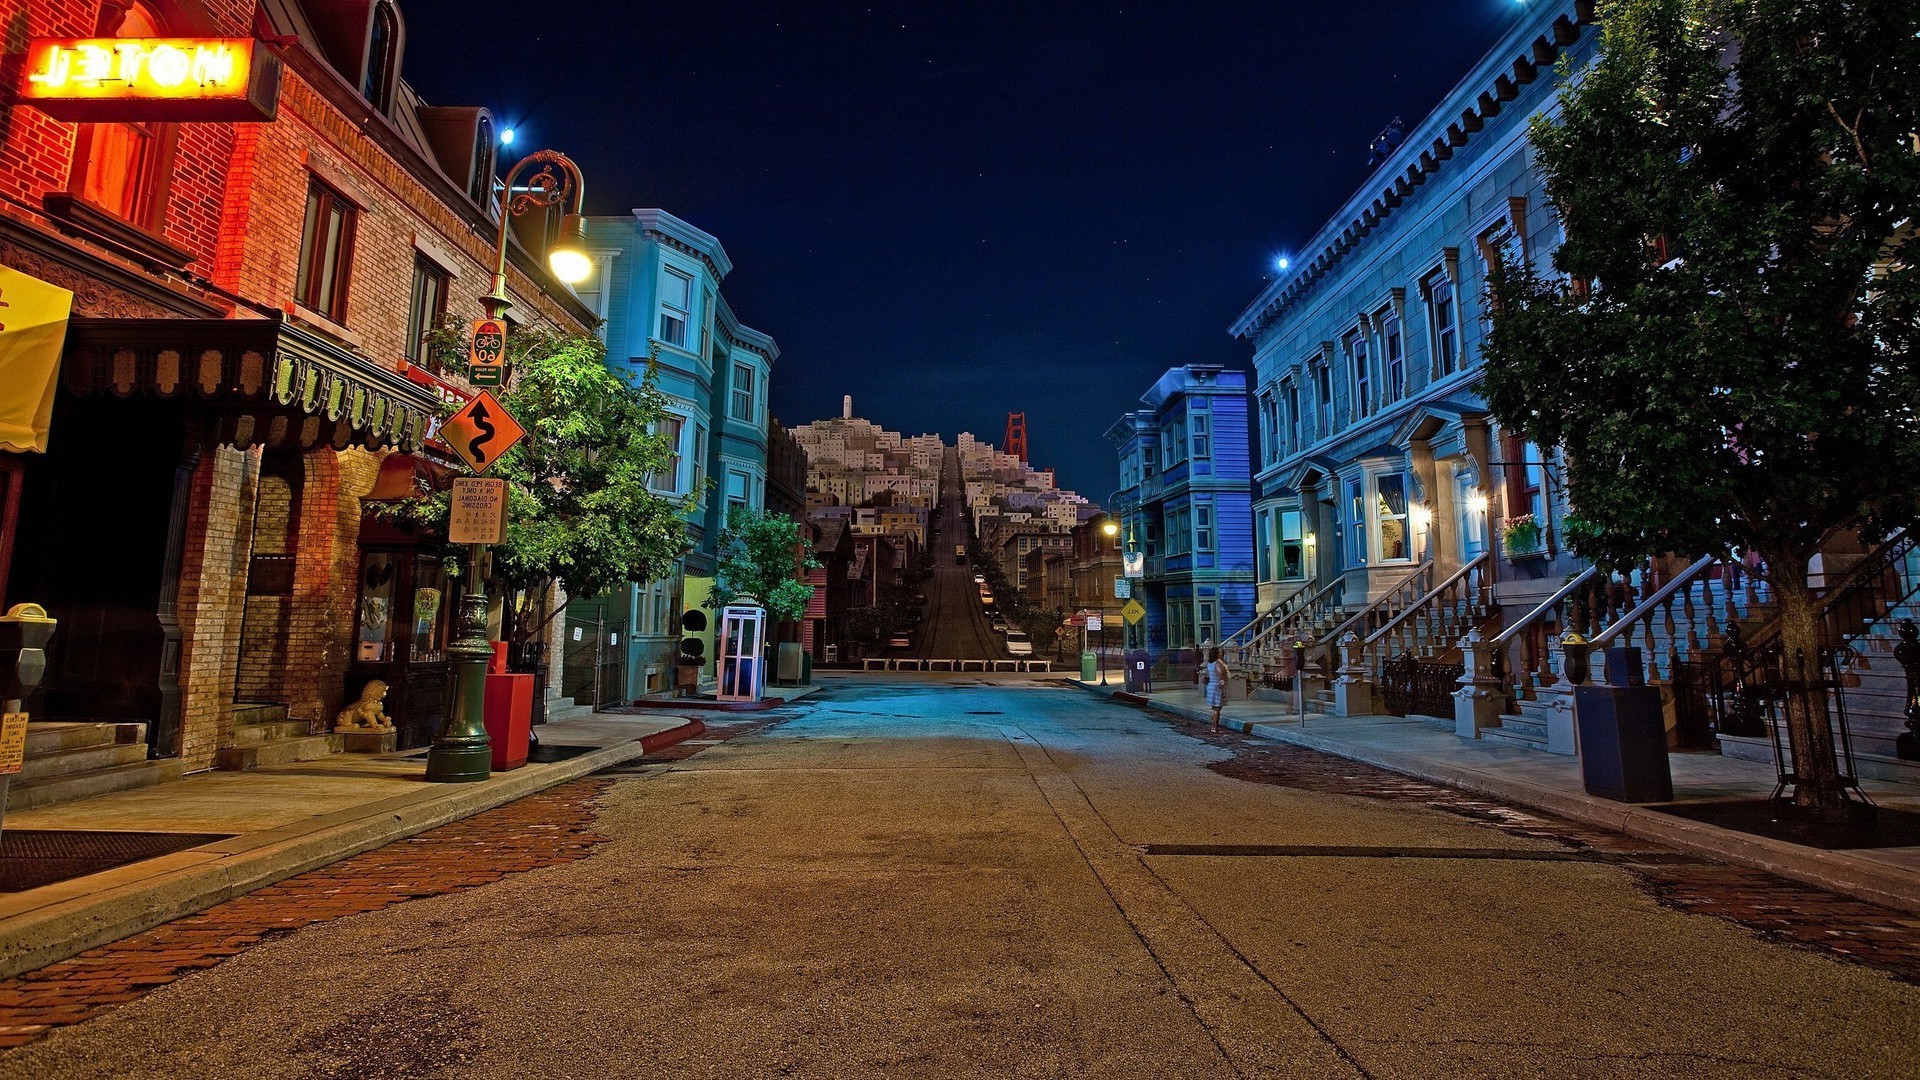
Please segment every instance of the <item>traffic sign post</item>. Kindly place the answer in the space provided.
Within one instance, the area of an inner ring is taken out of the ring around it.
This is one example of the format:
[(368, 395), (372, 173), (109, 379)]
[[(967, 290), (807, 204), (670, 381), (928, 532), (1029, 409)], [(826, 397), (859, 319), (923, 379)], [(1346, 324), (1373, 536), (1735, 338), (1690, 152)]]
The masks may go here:
[[(487, 665), (493, 651), (487, 636), (487, 602), (483, 585), (487, 564), (487, 545), (504, 539), (507, 493), (506, 480), (477, 477), (456, 479), (451, 498), (448, 541), (468, 545), (468, 586), (461, 596), (459, 636), (446, 650), (455, 674), (453, 696), (445, 729), (436, 737), (427, 757), (427, 780), (437, 782), (477, 782), (490, 777), (492, 752), (484, 717)], [(525, 431), (490, 394), (484, 389), (442, 425), (439, 436), (451, 450), (477, 472), (484, 472), (524, 437)]]

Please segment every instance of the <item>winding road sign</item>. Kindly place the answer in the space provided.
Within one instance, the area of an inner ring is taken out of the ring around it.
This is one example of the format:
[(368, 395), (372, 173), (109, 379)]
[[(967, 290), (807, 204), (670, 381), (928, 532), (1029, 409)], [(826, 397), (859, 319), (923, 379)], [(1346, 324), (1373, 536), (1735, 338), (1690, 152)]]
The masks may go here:
[(476, 472), (484, 473), (502, 455), (525, 436), (525, 431), (488, 392), (483, 390), (444, 423), (438, 437)]

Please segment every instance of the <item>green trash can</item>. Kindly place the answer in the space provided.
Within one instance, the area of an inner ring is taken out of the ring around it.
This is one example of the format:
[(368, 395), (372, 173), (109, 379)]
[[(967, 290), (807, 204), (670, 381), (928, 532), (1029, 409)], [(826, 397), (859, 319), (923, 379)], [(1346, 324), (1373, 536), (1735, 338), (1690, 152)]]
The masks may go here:
[(1081, 652), (1080, 661), (1081, 682), (1090, 683), (1096, 679), (1098, 659), (1095, 652), (1089, 650)]

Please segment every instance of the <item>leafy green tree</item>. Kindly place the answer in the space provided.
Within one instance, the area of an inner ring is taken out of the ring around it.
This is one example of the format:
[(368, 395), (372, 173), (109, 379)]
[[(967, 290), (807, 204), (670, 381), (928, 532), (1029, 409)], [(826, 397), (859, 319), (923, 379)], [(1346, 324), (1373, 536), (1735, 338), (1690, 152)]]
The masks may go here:
[(804, 619), (813, 588), (802, 578), (805, 573), (821, 565), (813, 555), (798, 523), (785, 515), (757, 512), (741, 506), (732, 506), (718, 541), (718, 563), (714, 589), (707, 605), (719, 608), (746, 594), (758, 599), (776, 621), (790, 622)]
[[(1912, 243), (1920, 202), (1920, 5), (1908, 0), (1617, 0), (1601, 4), (1602, 54), (1564, 89), (1558, 114), (1537, 118), (1530, 135), (1566, 235), (1548, 275), (1514, 259), (1493, 274), (1486, 388), (1494, 416), (1534, 443), (1565, 448), (1575, 550), (1615, 569), (1661, 553), (1761, 556), (1781, 611), (1784, 652), (1815, 663), (1821, 646), (1817, 600), (1805, 576), (1812, 555), (1846, 532), (1877, 538), (1915, 522), (1920, 471), (1920, 382), (1912, 353), (1920, 312)], [(1788, 725), (1802, 805), (1833, 814), (1843, 799), (1819, 701), (1803, 689), (1789, 697)]]
[[(492, 574), (511, 587), (536, 595), (557, 581), (573, 596), (589, 597), (628, 583), (657, 579), (687, 550), (683, 501), (657, 495), (648, 487), (647, 476), (668, 467), (673, 451), (658, 429), (666, 399), (655, 388), (650, 361), (647, 378), (638, 387), (606, 367), (604, 345), (596, 336), (524, 329), (509, 336), (508, 355), (512, 380), (499, 400), (528, 435), (490, 467), (488, 475), (509, 480), (509, 510), (505, 542), (492, 548)], [(386, 515), (433, 535), (445, 535), (449, 498), (443, 491), (388, 505)], [(449, 363), (465, 345), (459, 333), (451, 328), (433, 333), (427, 346)], [(515, 620), (511, 636), (522, 645), (553, 615)]]

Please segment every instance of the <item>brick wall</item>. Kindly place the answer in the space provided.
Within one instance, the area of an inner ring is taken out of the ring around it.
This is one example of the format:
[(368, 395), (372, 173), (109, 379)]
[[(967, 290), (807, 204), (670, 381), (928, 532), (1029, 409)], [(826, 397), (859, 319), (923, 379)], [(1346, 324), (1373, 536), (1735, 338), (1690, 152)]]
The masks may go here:
[(181, 662), (182, 714), (181, 756), (189, 771), (210, 767), (214, 752), (232, 741), (234, 679), (244, 617), (247, 570), (251, 552), (253, 506), (257, 488), (257, 454), (221, 447), (204, 453), (192, 478), (187, 537), (179, 589), (179, 616), (185, 638)]

